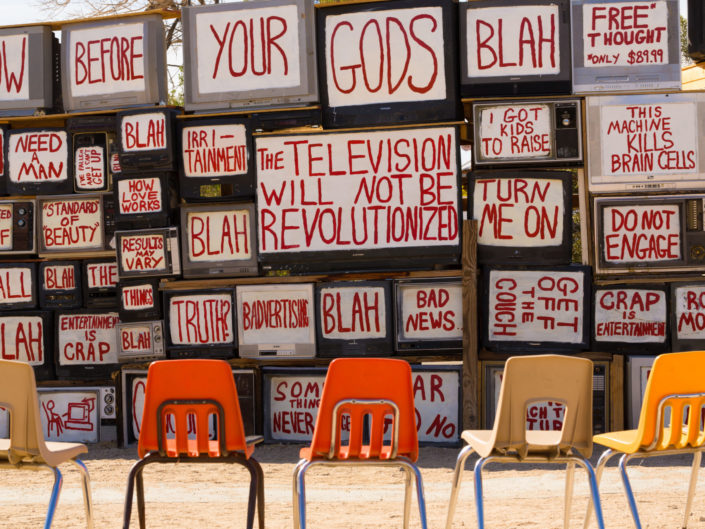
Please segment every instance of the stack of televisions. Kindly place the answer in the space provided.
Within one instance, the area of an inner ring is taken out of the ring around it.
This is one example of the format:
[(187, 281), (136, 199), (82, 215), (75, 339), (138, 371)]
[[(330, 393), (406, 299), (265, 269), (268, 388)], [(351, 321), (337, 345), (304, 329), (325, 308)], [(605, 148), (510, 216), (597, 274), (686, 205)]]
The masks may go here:
[[(394, 355), (461, 360), (463, 299), (460, 272), (462, 206), (460, 140), (472, 141), (474, 170), (469, 181), (468, 214), (479, 221), (479, 262), (483, 265), (482, 324), (483, 365), (485, 419), (490, 422), (502, 366), (486, 359), (534, 351), (604, 351), (596, 365), (596, 431), (607, 429), (609, 357), (631, 348), (624, 329), (643, 335), (658, 326), (638, 319), (637, 308), (665, 307), (665, 289), (592, 286), (591, 267), (571, 265), (573, 188), (576, 181), (589, 188), (595, 216), (581, 203), (583, 245), (594, 247), (595, 275), (613, 277), (631, 270), (693, 271), (703, 256), (696, 232), (703, 231), (703, 200), (696, 195), (671, 197), (653, 193), (674, 188), (696, 190), (705, 166), (696, 149), (704, 137), (703, 94), (659, 93), (680, 88), (678, 0), (477, 0), (459, 4), (446, 0), (408, 0), (319, 4), (298, 0), (267, 0), (182, 8), (185, 109), (167, 107), (163, 19), (176, 13), (158, 12), (45, 25), (1, 28), (0, 113), (8, 117), (2, 131), (4, 159), (0, 171), (8, 198), (0, 200), (0, 254), (25, 260), (2, 262), (0, 301), (9, 312), (0, 316), (1, 357), (29, 360), (41, 381), (46, 435), (53, 439), (135, 441), (147, 362), (157, 358), (210, 357), (231, 359), (249, 431), (277, 441), (306, 440), (311, 434), (323, 373), (312, 366), (337, 356)], [(461, 368), (414, 364), (420, 438), (425, 442), (459, 443)], [(560, 421), (560, 408), (542, 403), (526, 419), (543, 429), (549, 418)], [(601, 307), (591, 316), (591, 290), (625, 317), (614, 323)], [(621, 339), (591, 339), (592, 321)], [(703, 310), (683, 318), (705, 328)], [(638, 259), (612, 258), (629, 246)], [(588, 177), (573, 175), (585, 162)], [(117, 426), (114, 386), (120, 397)], [(645, 197), (624, 196), (636, 189)], [(61, 45), (52, 35), (61, 28)]]

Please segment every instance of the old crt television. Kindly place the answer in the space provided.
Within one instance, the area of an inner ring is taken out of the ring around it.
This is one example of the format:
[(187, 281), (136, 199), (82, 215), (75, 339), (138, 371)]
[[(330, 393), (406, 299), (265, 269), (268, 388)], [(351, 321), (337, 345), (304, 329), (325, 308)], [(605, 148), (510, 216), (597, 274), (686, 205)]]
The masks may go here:
[(634, 0), (620, 3), (603, 0), (573, 0), (571, 4), (573, 68), (573, 93), (669, 90), (681, 90), (679, 0)]
[(8, 193), (6, 189), (7, 185), (7, 144), (9, 125), (0, 125), (0, 194), (4, 195)]
[(392, 283), (389, 279), (379, 281), (334, 281), (317, 283), (315, 288), (316, 304), (316, 336), (318, 347), (318, 356), (325, 357), (356, 356), (390, 356), (394, 349), (393, 306), (392, 297)]
[(74, 191), (78, 193), (87, 192), (108, 191), (112, 189), (113, 177), (121, 171), (116, 171), (113, 162), (118, 153), (117, 149), (115, 119), (113, 115), (96, 115), (92, 116), (79, 116), (68, 118), (66, 122), (67, 129), (72, 138), (74, 182)]
[(705, 261), (705, 229), (703, 225), (703, 216), (705, 195), (701, 194), (673, 195), (614, 197), (594, 197), (594, 234), (595, 268), (597, 274), (650, 273), (690, 271), (700, 271)]
[(608, 285), (594, 285), (593, 300), (592, 350), (616, 353), (637, 354), (659, 354), (669, 351), (669, 320), (671, 311), (669, 305), (669, 290), (667, 286), (652, 284), (612, 284)]
[(118, 355), (118, 359), (121, 363), (130, 362), (141, 362), (164, 359), (166, 358), (164, 342), (164, 332), (163, 323), (160, 319), (155, 321), (145, 321), (123, 322), (118, 323), (117, 329), (119, 346)]
[(38, 276), (39, 288), (39, 306), (43, 309), (70, 308), (80, 308), (83, 303), (81, 261), (44, 261), (39, 264)]
[(488, 266), (483, 269), (481, 297), (478, 310), (481, 317), (480, 335), (482, 346), (491, 351), (502, 353), (527, 353), (540, 351), (575, 352), (588, 349), (590, 344), (591, 268), (587, 266), (561, 266), (521, 268), (506, 266)]
[(491, 96), (510, 96), (534, 94), (571, 94), (571, 73), (569, 0), (474, 0), (460, 4), (460, 84), (463, 97)]
[(469, 174), (468, 218), (478, 220), (478, 262), (486, 264), (514, 263), (519, 264), (570, 264), (572, 254), (572, 173), (565, 171), (547, 171), (519, 169), (515, 170), (480, 171)]
[(159, 278), (145, 278), (120, 281), (117, 287), (117, 294), (119, 302), (119, 314), (121, 322), (126, 322), (155, 319), (161, 319), (161, 302), (159, 290)]
[(0, 357), (4, 360), (15, 360), (29, 363), (34, 369), (37, 380), (48, 380), (54, 378), (54, 328), (53, 313), (49, 311), (14, 311), (0, 312)]
[(30, 262), (0, 262), (0, 311), (5, 311), (19, 309), (29, 309), (36, 308), (38, 299), (37, 290), (37, 267), (36, 263)]
[(213, 5), (183, 7), (181, 11), (184, 43), (184, 104), (187, 111), (194, 111), (254, 108), (280, 106), (297, 106), (318, 101), (318, 92), (313, 4), (304, 0), (265, 0), (254, 3), (228, 3)]
[(432, 126), (415, 128), (280, 135), (256, 136), (257, 168), (257, 194), (259, 257), (263, 272), (282, 271), (301, 273), (362, 270), (419, 269), (458, 265), (460, 248), (460, 173), (457, 128), (453, 126)]
[(33, 25), (24, 27), (9, 27), (0, 29), (0, 60), (3, 66), (0, 72), (0, 116), (34, 115), (37, 111), (42, 112), (60, 110), (61, 102), (60, 92), (59, 45), (54, 36), (50, 26)]
[(9, 194), (26, 195), (71, 193), (73, 189), (73, 179), (71, 137), (65, 129), (49, 127), (30, 129), (12, 129), (8, 132), (6, 189)]
[(699, 0), (688, 0), (688, 12), (687, 16), (688, 24), (688, 54), (693, 61), (698, 62), (705, 60), (705, 11), (703, 3)]
[(167, 350), (169, 358), (200, 357), (223, 358), (231, 358), (235, 356), (237, 345), (235, 288), (225, 288), (177, 291), (175, 290), (163, 291), (163, 301)]
[(62, 28), (61, 44), (62, 54), (62, 88), (64, 108), (70, 112), (120, 108), (160, 104), (167, 100), (167, 80), (164, 30), (161, 15), (142, 15), (65, 24)]
[(446, 354), (459, 353), (462, 349), (463, 325), (463, 306), (462, 283), (459, 278), (421, 278), (394, 280), (394, 305), (396, 329), (395, 342), (395, 351), (399, 354), (415, 354), (422, 351), (426, 354)]
[(473, 167), (516, 165), (568, 165), (581, 164), (583, 159), (582, 144), (582, 109), (581, 100), (566, 98), (562, 99), (504, 100), (485, 100), (473, 102), (472, 109), (474, 137), (473, 144)]
[(15, 198), (0, 198), (0, 256), (31, 254), (36, 253), (36, 200), (20, 197)]
[(140, 172), (138, 173), (126, 173), (116, 178), (113, 193), (116, 208), (115, 213), (115, 220), (117, 227), (122, 229), (156, 227), (164, 227), (170, 224), (172, 210), (176, 205), (178, 198), (174, 186), (176, 178), (175, 173), (165, 172)]
[(118, 138), (119, 161), (122, 172), (142, 172), (146, 170), (160, 170), (169, 171), (175, 169), (175, 117), (178, 113), (177, 109), (161, 107), (118, 112), (116, 116), (116, 123)]
[(314, 307), (313, 283), (284, 283), (263, 285), (240, 285), (236, 287), (238, 331), (238, 350), (240, 358), (282, 359), (299, 358), (311, 358), (315, 356), (316, 350), (315, 314)]
[(178, 228), (173, 227), (140, 230), (122, 231), (116, 231), (116, 237), (118, 272), (120, 279), (139, 277), (171, 276), (180, 274), (181, 270), (179, 251)]
[(177, 131), (180, 157), (179, 172), (179, 187), (181, 197), (187, 200), (203, 201), (226, 200), (236, 198), (253, 196), (255, 192), (255, 158), (252, 143), (252, 128), (250, 120), (243, 118), (201, 118), (179, 120)]
[(117, 325), (119, 321), (118, 313), (104, 310), (80, 309), (66, 312), (62, 310), (55, 311), (56, 354), (55, 361), (57, 377), (61, 379), (110, 379), (112, 372), (119, 369), (117, 356), (118, 352)]
[(318, 61), (324, 127), (333, 128), (447, 121), (463, 119), (457, 80), (457, 5), (453, 2), (434, 0), (391, 0), (384, 2), (376, 2), (337, 4), (316, 4)]
[(115, 258), (93, 259), (89, 259), (82, 262), (83, 266), (82, 273), (82, 281), (84, 300), (84, 306), (88, 308), (118, 308), (117, 292), (118, 276), (118, 267)]
[(236, 204), (184, 205), (180, 207), (182, 247), (183, 277), (188, 278), (201, 278), (231, 276), (243, 276), (258, 275), (258, 261), (255, 206), (251, 203), (238, 203)]
[(670, 313), (671, 339), (671, 351), (675, 352), (705, 349), (705, 282), (695, 281), (670, 283), (670, 291), (671, 309)]
[(587, 143), (588, 147), (586, 159), (589, 190), (594, 193), (666, 191), (670, 189), (705, 189), (705, 157), (697, 155), (705, 151), (705, 92), (681, 92), (681, 93), (598, 96), (586, 96)]

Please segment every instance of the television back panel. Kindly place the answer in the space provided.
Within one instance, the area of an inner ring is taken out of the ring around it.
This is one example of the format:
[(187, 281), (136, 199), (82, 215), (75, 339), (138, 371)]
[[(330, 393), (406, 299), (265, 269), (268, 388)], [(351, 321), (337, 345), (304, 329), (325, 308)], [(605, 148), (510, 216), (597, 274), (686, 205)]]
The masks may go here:
[(138, 279), (119, 281), (117, 288), (117, 294), (119, 301), (119, 313), (121, 322), (125, 322), (160, 319), (161, 317), (161, 301), (159, 291), (159, 278)]
[(168, 172), (160, 173), (130, 173), (122, 175), (115, 180), (114, 193), (114, 201), (116, 206), (115, 217), (116, 225), (121, 229), (158, 227), (164, 227), (170, 224), (172, 208), (176, 205), (177, 195), (174, 186), (176, 175)]
[(461, 90), (464, 97), (488, 96), (492, 97), (534, 94), (567, 94), (571, 92), (570, 22), (569, 0), (477, 0), (460, 4), (460, 40)]
[(230, 3), (215, 5), (183, 7), (182, 12), (184, 43), (184, 104), (187, 111), (257, 108), (277, 106), (296, 106), (318, 101), (318, 91), (313, 4), (302, 0), (265, 0), (254, 3)]
[(5, 311), (19, 309), (29, 309), (36, 308), (38, 299), (37, 288), (37, 267), (36, 263), (26, 262), (2, 262), (0, 265), (0, 311)]
[(156, 171), (171, 171), (176, 169), (175, 118), (178, 113), (176, 109), (162, 107), (118, 112), (116, 115), (117, 141), (121, 171), (125, 173), (131, 172)]
[(105, 231), (104, 194), (74, 194), (57, 196), (43, 196), (37, 198), (37, 208), (39, 212), (39, 234), (38, 255), (43, 256), (68, 256), (100, 253), (108, 249)]
[(601, 0), (573, 0), (571, 4), (573, 69), (573, 93), (669, 90), (681, 90), (679, 0), (642, 0), (618, 2)]
[(318, 346), (318, 356), (325, 357), (368, 356), (388, 356), (392, 354), (394, 346), (393, 310), (392, 297), (392, 282), (387, 280), (380, 281), (337, 281), (317, 283), (315, 288), (316, 302), (316, 335)]
[(604, 286), (594, 285), (592, 334), (593, 342), (592, 350), (616, 353), (649, 354), (658, 354), (667, 352), (669, 344), (669, 318), (668, 287), (654, 285), (613, 284)]
[(200, 278), (230, 276), (249, 276), (258, 274), (256, 222), (255, 207), (253, 203), (237, 203), (239, 204), (181, 205), (180, 209), (183, 264), (183, 274), (185, 278)]
[(298, 358), (311, 358), (315, 356), (316, 350), (315, 315), (314, 307), (313, 284), (301, 284), (285, 283), (266, 285), (242, 285), (236, 287), (238, 330), (238, 351), (241, 358), (283, 359)]
[(252, 142), (252, 125), (249, 119), (228, 117), (226, 118), (199, 118), (179, 120), (177, 131), (180, 152), (179, 187), (181, 197), (187, 200), (204, 201), (224, 200), (253, 196), (255, 192), (255, 158)]
[(394, 281), (394, 289), (396, 333), (395, 348), (397, 354), (415, 354), (422, 351), (426, 354), (446, 354), (460, 352), (462, 348), (463, 322), (463, 308), (462, 285), (460, 279), (415, 279), (403, 280)]
[(679, 93), (608, 96), (591, 96), (586, 98), (587, 140), (587, 169), (589, 189), (593, 193), (616, 192), (660, 192), (675, 189), (705, 189), (705, 157), (697, 154), (705, 152), (705, 92), (683, 92)]
[(39, 304), (41, 309), (72, 308), (80, 308), (83, 303), (81, 261), (46, 261), (40, 263), (38, 272), (39, 292)]
[(14, 310), (10, 312), (0, 312), (0, 357), (4, 360), (13, 360), (25, 362), (32, 366), (37, 380), (48, 380), (54, 378), (54, 330), (53, 313), (49, 311), (20, 311)]
[(69, 112), (120, 108), (160, 104), (167, 100), (166, 59), (164, 30), (161, 15), (145, 15), (100, 21), (80, 22), (63, 25), (61, 39), (62, 47), (62, 90), (65, 109)]
[[(381, 3), (317, 4), (317, 44), (324, 128), (333, 128), (447, 121), (463, 119), (457, 80), (457, 7), (455, 3), (436, 0), (391, 0)], [(377, 38), (368, 36), (369, 27), (375, 28)]]
[(141, 230), (121, 231), (116, 231), (116, 238), (118, 273), (121, 280), (138, 277), (157, 277), (179, 275), (181, 271), (179, 248), (178, 229), (174, 227)]
[(670, 323), (671, 329), (671, 351), (675, 352), (705, 349), (705, 283), (692, 281), (687, 282), (670, 283), (671, 299)]
[(119, 348), (118, 355), (118, 359), (121, 363), (128, 362), (141, 362), (165, 359), (166, 355), (164, 343), (164, 329), (162, 320), (149, 321), (122, 322), (118, 323), (117, 328)]
[(88, 308), (118, 308), (117, 290), (118, 278), (118, 267), (115, 258), (106, 258), (104, 259), (83, 260), (82, 282), (84, 298), (84, 306)]
[(71, 137), (65, 129), (50, 127), (32, 129), (12, 129), (8, 131), (7, 164), (7, 172), (6, 187), (9, 194), (23, 195), (54, 194), (69, 193), (73, 192), (72, 157)]
[(478, 220), (478, 262), (485, 264), (570, 264), (572, 252), (572, 173), (565, 171), (536, 171), (515, 170), (479, 171), (470, 173), (468, 207), (468, 218)]
[(484, 347), (492, 351), (514, 353), (526, 353), (542, 351), (576, 352), (588, 349), (590, 341), (591, 268), (586, 266), (564, 266), (560, 267), (534, 267), (527, 269), (512, 267), (484, 267), (480, 315), (482, 315), (481, 340)]

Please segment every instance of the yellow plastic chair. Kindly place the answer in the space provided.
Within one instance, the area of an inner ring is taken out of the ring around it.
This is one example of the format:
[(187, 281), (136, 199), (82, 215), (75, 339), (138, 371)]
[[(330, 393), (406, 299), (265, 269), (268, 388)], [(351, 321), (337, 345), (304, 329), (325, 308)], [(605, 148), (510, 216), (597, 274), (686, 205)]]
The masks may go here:
[[(686, 528), (690, 512), (703, 450), (705, 446), (705, 430), (701, 419), (705, 402), (705, 350), (679, 353), (669, 353), (658, 356), (653, 365), (646, 387), (637, 429), (605, 433), (594, 436), (593, 441), (608, 448), (600, 457), (596, 469), (598, 484), (605, 466), (613, 456), (620, 454), (619, 469), (633, 519), (636, 527), (641, 528), (636, 503), (626, 470), (626, 465), (631, 459), (667, 455), (693, 453), (693, 462), (682, 528)], [(584, 527), (588, 525), (591, 511), (587, 511)]]
[[(482, 469), (489, 461), (511, 463), (565, 463), (567, 467), (564, 507), (564, 527), (568, 527), (572, 494), (574, 467), (576, 463), (584, 467), (588, 475), (593, 503), (600, 529), (604, 529), (601, 506), (595, 473), (588, 459), (592, 452), (592, 388), (593, 364), (589, 359), (556, 355), (511, 357), (506, 362), (493, 430), (465, 430), (461, 436), (468, 444), (458, 455), (453, 480), (446, 524), (446, 529), (451, 529), (464, 465), (468, 457), (475, 452), (480, 456), (474, 467), (475, 498), (479, 529), (484, 529), (484, 518), (482, 484)], [(565, 405), (562, 430), (550, 431), (526, 430), (527, 409), (534, 403), (546, 401), (559, 402)]]
[(8, 410), (10, 415), (10, 426), (9, 439), (0, 438), (0, 467), (35, 470), (46, 467), (53, 471), (55, 479), (44, 527), (47, 529), (51, 527), (63, 480), (58, 466), (65, 462), (71, 462), (77, 466), (82, 475), (83, 489), (87, 528), (93, 529), (93, 522), (89, 475), (85, 465), (76, 457), (88, 451), (86, 446), (80, 443), (58, 442), (45, 442), (40, 418), (34, 371), (28, 363), (0, 359), (0, 406)]

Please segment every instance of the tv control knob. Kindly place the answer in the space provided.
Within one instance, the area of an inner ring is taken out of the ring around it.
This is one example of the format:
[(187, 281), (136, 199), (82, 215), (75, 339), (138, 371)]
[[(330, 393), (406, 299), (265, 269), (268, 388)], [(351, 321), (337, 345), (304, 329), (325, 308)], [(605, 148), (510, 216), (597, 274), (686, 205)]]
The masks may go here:
[(25, 215), (26, 213), (26, 209), (24, 208), (19, 208), (18, 211), (19, 215)]
[(19, 227), (24, 227), (26, 223), (27, 222), (23, 219), (19, 219), (17, 223)]

